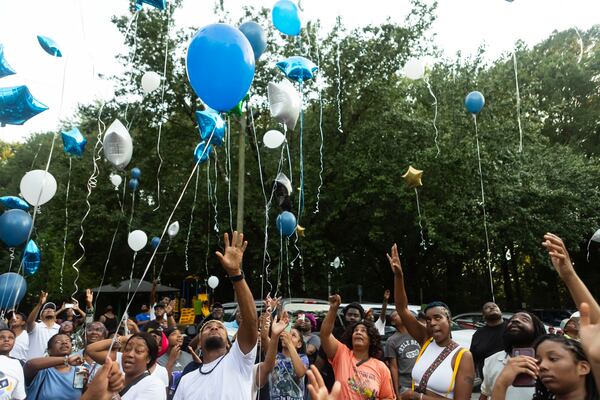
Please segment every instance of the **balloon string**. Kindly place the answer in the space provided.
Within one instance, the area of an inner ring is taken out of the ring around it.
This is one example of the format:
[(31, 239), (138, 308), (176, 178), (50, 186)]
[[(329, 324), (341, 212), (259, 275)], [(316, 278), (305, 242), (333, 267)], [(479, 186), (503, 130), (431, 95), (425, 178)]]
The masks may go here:
[(229, 213), (230, 231), (233, 231), (232, 214), (231, 191), (231, 183), (232, 177), (231, 173), (232, 169), (231, 162), (231, 134), (230, 119), (231, 118), (227, 117), (227, 132), (226, 155), (226, 177), (228, 185), (228, 199)]
[(340, 43), (341, 39), (336, 40), (336, 56), (337, 78), (337, 96), (338, 126), (337, 128), (339, 133), (344, 133), (342, 126), (342, 121), (341, 100), (341, 90), (342, 92), (341, 84), (342, 86), (341, 78), (340, 47)]
[(208, 261), (210, 250), (211, 225), (211, 219), (212, 201), (212, 197), (210, 175), (210, 158), (206, 161), (208, 162), (207, 169), (207, 229), (207, 248), (205, 256), (205, 264), (206, 276), (208, 276)]
[(215, 183), (214, 183), (212, 203), (214, 208), (214, 230), (218, 239), (219, 233), (220, 231), (218, 221), (218, 200), (217, 196), (218, 176), (218, 158), (215, 150), (214, 153), (215, 153), (214, 162), (215, 160), (214, 173)]
[(133, 219), (134, 218), (135, 202), (135, 197), (136, 191), (134, 188), (132, 191), (132, 195), (131, 212), (129, 222), (129, 232), (131, 232)]
[(165, 252), (165, 254), (162, 261), (158, 276), (157, 277), (157, 281), (160, 282), (160, 280), (165, 263), (169, 253), (171, 241), (171, 239), (169, 239), (169, 240), (167, 243), (167, 248)]
[(59, 286), (61, 295), (63, 292), (63, 273), (65, 261), (66, 253), (66, 246), (68, 231), (68, 203), (70, 187), (70, 183), (72, 167), (72, 159), (73, 158), (69, 157), (69, 162), (68, 177), (66, 189), (65, 202), (65, 223), (63, 243), (63, 251), (61, 263), (60, 276), (60, 282)]
[(518, 72), (517, 61), (516, 48), (513, 52), (513, 63), (515, 79), (516, 93), (516, 99), (517, 119), (520, 138), (519, 146), (518, 151), (520, 154), (523, 150), (523, 133), (521, 121), (521, 103), (519, 86), (518, 77)]
[(422, 217), (420, 209), (419, 197), (417, 188), (415, 186), (414, 191), (415, 189), (416, 200), (418, 215), (418, 222), (420, 230), (421, 241), (420, 245), (422, 246), (423, 250), (427, 250), (426, 242), (424, 238), (424, 235), (422, 223)]
[[(316, 200), (315, 209), (313, 213), (316, 214), (320, 212), (320, 201), (321, 191), (324, 183), (323, 178), (324, 166), (324, 162), (323, 149), (324, 145), (323, 122), (323, 108), (322, 91), (319, 84), (317, 84), (318, 89), (319, 103), (319, 121), (320, 143), (319, 151), (320, 159), (319, 181), (319, 185), (317, 189), (317, 193)], [(316, 45), (317, 56), (317, 60), (320, 68), (320, 51), (318, 45)], [(320, 82), (320, 77), (318, 77), (319, 80)]]
[(485, 202), (485, 196), (483, 178), (481, 159), (480, 150), (480, 146), (478, 136), (478, 130), (476, 114), (472, 114), (475, 127), (475, 133), (477, 150), (478, 162), (479, 173), (480, 177), (481, 195), (481, 202), (483, 213), (483, 222), (485, 234), (487, 253), (487, 260), (489, 276), (491, 293), (492, 297), (492, 301), (495, 302), (495, 298), (493, 281), (491, 263), (491, 255), (489, 238), (487, 226), (487, 218)]
[(303, 83), (301, 80), (300, 83), (301, 104), (300, 121), (299, 144), (300, 173), (300, 191), (298, 208), (297, 223), (301, 223), (300, 222), (304, 208), (304, 168), (303, 145), (303, 131), (304, 109), (304, 98)]
[[(289, 143), (287, 139), (287, 129), (288, 128), (284, 127), (284, 133), (286, 137), (285, 147), (287, 152), (288, 169), (289, 173), (289, 178), (293, 189), (294, 185), (293, 180), (293, 175), (291, 157)], [(291, 138), (291, 133), (290, 135), (290, 140)], [(289, 194), (292, 195), (292, 193)]]
[[(15, 252), (15, 248), (10, 246), (9, 251), (9, 257), (10, 261), (9, 266), (9, 271), (7, 272), (11, 272), (12, 268), (12, 265), (15, 257), (14, 252)], [(4, 283), (4, 287), (2, 293), (2, 297), (0, 303), (0, 304), (4, 304), (4, 301), (5, 297), (8, 293), (8, 278)], [(5, 312), (3, 311), (2, 310), (2, 315), (0, 315), (1, 319), (2, 318), (4, 317), (3, 313)], [(13, 307), (14, 309), (14, 303), (13, 305), (12, 309)]]
[[(163, 78), (161, 86), (161, 106), (164, 106), (164, 98), (167, 80), (168, 51), (169, 49), (169, 38), (171, 15), (171, 7), (167, 11), (167, 26), (165, 36), (165, 50), (163, 68)], [(160, 174), (163, 162), (163, 159), (160, 152), (160, 146), (163, 121), (162, 117), (159, 122), (158, 132), (157, 139), (157, 155), (159, 159), (159, 163), (156, 176), (157, 180), (157, 205), (152, 211), (157, 211), (160, 207)]]
[(433, 101), (432, 105), (434, 106), (434, 115), (432, 124), (433, 124), (434, 129), (435, 133), (434, 138), (436, 149), (437, 149), (436, 158), (440, 155), (440, 150), (438, 142), (438, 138), (439, 134), (436, 121), (437, 121), (438, 111), (438, 100), (436, 96), (433, 91), (429, 81), (426, 77), (424, 80), (431, 96), (432, 96), (434, 101)]
[(289, 258), (289, 238), (286, 238), (285, 246), (285, 250), (287, 269), (288, 289), (288, 294), (290, 299), (292, 298), (291, 285), (291, 281), (290, 277), (291, 269), (293, 262), (290, 265)]
[(278, 297), (280, 289), (281, 283), (281, 279), (283, 267), (283, 236), (284, 235), (280, 234), (280, 253), (278, 270), (277, 283), (275, 293), (275, 297)]
[(190, 218), (187, 235), (186, 239), (185, 250), (185, 270), (189, 272), (188, 261), (188, 255), (189, 243), (191, 232), (192, 227), (197, 196), (199, 176), (201, 171), (198, 169), (196, 175), (194, 194), (194, 197), (192, 205), (190, 214)]
[(130, 299), (131, 289), (133, 276), (135, 265), (136, 258), (138, 253), (139, 252), (135, 251), (134, 252), (132, 260), (132, 264), (130, 273), (130, 277), (129, 281), (128, 290), (127, 302), (129, 303)]
[(580, 50), (577, 62), (579, 64), (583, 58), (584, 50), (583, 40), (577, 27), (575, 25), (573, 28), (578, 38), (578, 42), (580, 49)]
[(38, 148), (35, 154), (30, 167), (30, 170), (32, 170), (37, 159), (42, 146), (42, 142), (40, 142), (38, 146)]

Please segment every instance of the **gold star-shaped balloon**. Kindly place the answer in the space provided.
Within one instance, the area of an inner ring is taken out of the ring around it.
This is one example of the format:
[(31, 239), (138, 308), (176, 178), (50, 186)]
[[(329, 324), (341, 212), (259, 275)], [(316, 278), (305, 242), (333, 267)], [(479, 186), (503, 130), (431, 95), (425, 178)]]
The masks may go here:
[(298, 236), (303, 237), (305, 237), (305, 228), (299, 225), (297, 225), (296, 229)]
[(402, 177), (405, 181), (409, 188), (413, 188), (417, 187), (422, 186), (422, 180), (421, 182), (423, 171), (421, 170), (416, 169), (411, 166), (410, 165), (407, 171)]

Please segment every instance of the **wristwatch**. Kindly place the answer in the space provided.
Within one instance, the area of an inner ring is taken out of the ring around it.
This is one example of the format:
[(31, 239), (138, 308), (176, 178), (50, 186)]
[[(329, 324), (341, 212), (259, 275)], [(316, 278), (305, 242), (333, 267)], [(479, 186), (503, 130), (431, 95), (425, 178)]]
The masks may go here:
[(246, 277), (245, 276), (242, 270), (241, 274), (233, 276), (229, 276), (229, 278), (232, 283), (241, 281), (242, 280)]

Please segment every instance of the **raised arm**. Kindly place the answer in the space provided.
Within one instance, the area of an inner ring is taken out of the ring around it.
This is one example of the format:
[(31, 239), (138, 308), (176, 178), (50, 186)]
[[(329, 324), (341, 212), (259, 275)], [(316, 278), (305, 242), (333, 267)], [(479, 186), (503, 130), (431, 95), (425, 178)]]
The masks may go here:
[(42, 306), (46, 301), (48, 296), (48, 292), (41, 291), (39, 296), (39, 300), (30, 313), (27, 319), (27, 332), (30, 333), (34, 330), (35, 326), (36, 319), (39, 313)]
[(284, 331), (288, 324), (289, 320), (286, 313), (281, 319), (276, 316), (271, 328), (271, 337), (267, 349), (265, 359), (259, 367), (257, 376), (256, 377), (257, 381), (256, 383), (258, 388), (262, 388), (268, 381), (268, 378), (275, 365), (278, 345), (280, 335)]
[(559, 276), (567, 287), (573, 300), (577, 306), (584, 302), (590, 305), (590, 319), (592, 323), (596, 323), (600, 322), (600, 307), (586, 286), (576, 273), (567, 250), (561, 238), (556, 235), (548, 232), (544, 237), (543, 245), (548, 251), (551, 261)]
[(292, 364), (296, 377), (300, 379), (306, 374), (307, 368), (300, 357), (291, 339), (291, 334), (288, 332), (282, 332), (282, 338), (285, 342), (290, 354), (290, 358), (292, 362)]
[[(106, 358), (111, 345), (114, 339), (106, 339), (88, 345), (85, 349), (85, 354), (92, 358), (96, 363), (102, 364)], [(123, 348), (129, 336), (119, 336), (118, 339), (119, 343), (114, 345), (112, 353), (110, 357), (111, 359), (116, 360), (116, 349)]]
[(416, 317), (412, 314), (408, 308), (408, 302), (404, 282), (403, 273), (398, 252), (397, 246), (395, 243), (391, 249), (391, 256), (387, 253), (387, 257), (394, 275), (394, 294), (396, 310), (401, 318), (409, 333), (421, 346), (428, 338), (426, 327), (417, 321)]
[(321, 345), (327, 356), (330, 360), (334, 358), (338, 348), (339, 342), (332, 334), (339, 307), (341, 303), (341, 297), (336, 294), (329, 297), (329, 310), (322, 324), (320, 333)]
[(173, 316), (174, 308), (175, 310), (175, 305), (176, 301), (175, 300), (171, 300), (165, 309), (167, 317), (167, 323), (169, 328), (175, 328), (177, 325), (175, 320)]
[(35, 376), (40, 370), (65, 365), (78, 366), (83, 364), (84, 360), (82, 356), (77, 354), (75, 354), (68, 356), (49, 356), (37, 358), (32, 359), (27, 362), (24, 367), (24, 375), (27, 381), (29, 381), (35, 377)]
[(256, 307), (252, 293), (245, 280), (242, 271), (242, 265), (243, 255), (247, 245), (242, 233), (234, 231), (232, 236), (231, 245), (227, 232), (224, 236), (224, 242), (225, 246), (224, 253), (216, 252), (218, 259), (232, 282), (240, 309), (242, 320), (237, 333), (237, 341), (242, 352), (245, 354), (249, 353), (255, 346), (257, 342), (257, 316)]
[(390, 295), (390, 290), (386, 289), (384, 293), (381, 311), (379, 318), (382, 322), (385, 322), (386, 315), (387, 311), (388, 303)]
[(590, 306), (586, 303), (582, 303), (579, 307), (581, 315), (580, 324), (580, 332), (581, 344), (590, 363), (595, 382), (597, 387), (600, 387), (600, 323), (592, 323), (590, 319)]

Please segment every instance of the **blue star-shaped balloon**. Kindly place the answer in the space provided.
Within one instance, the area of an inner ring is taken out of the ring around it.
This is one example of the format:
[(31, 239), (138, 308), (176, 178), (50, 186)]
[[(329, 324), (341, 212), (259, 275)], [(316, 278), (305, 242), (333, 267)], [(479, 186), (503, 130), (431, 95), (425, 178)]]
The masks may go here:
[(210, 143), (218, 146), (222, 146), (225, 133), (225, 124), (220, 114), (212, 110), (196, 111), (196, 117), (199, 127), (201, 139), (207, 142), (210, 138)]
[(204, 141), (201, 141), (197, 146), (194, 152), (194, 158), (197, 164), (198, 163), (202, 163), (208, 160), (209, 157), (212, 151), (212, 147)]
[(4, 56), (4, 48), (2, 44), (0, 44), (0, 78), (11, 75), (16, 73), (16, 72), (7, 62)]
[(54, 40), (48, 37), (40, 35), (37, 36), (38, 41), (41, 46), (49, 55), (57, 57), (62, 57), (62, 54), (58, 46)]
[(318, 68), (313, 62), (304, 57), (298, 56), (292, 56), (276, 64), (279, 69), (292, 81), (301, 82), (314, 78)]
[(32, 275), (36, 273), (41, 262), (41, 252), (39, 248), (33, 240), (29, 240), (27, 245), (23, 254), (23, 264), (24, 270), (27, 274)]
[(62, 135), (64, 151), (71, 155), (78, 156), (82, 156), (86, 146), (87, 140), (81, 133), (77, 127), (75, 127), (70, 130), (61, 132)]
[(23, 125), (27, 120), (40, 113), (48, 109), (48, 107), (34, 98), (31, 94), (27, 86), (23, 86), (0, 88), (0, 123), (3, 127), (8, 124), (17, 125)]
[(167, 1), (165, 0), (136, 0), (136, 9), (139, 11), (142, 7), (144, 3), (145, 3), (156, 8), (160, 10), (165, 10)]
[(3, 196), (1, 197), (0, 198), (0, 204), (6, 208), (7, 209), (15, 209), (28, 210), (30, 206), (27, 202), (19, 197), (13, 196)]

